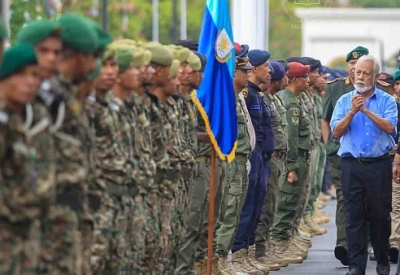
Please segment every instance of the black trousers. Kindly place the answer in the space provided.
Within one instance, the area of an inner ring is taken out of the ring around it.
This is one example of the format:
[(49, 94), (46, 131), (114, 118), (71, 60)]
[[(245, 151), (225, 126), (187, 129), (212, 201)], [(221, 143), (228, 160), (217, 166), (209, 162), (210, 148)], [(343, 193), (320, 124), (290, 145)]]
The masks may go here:
[(344, 197), (345, 209), (345, 220), (346, 234), (348, 245), (349, 267), (357, 269), (365, 273), (368, 257), (368, 226), (369, 228), (370, 238), (378, 264), (389, 264), (388, 258), (389, 246), (389, 239), (391, 232), (391, 220), (390, 216), (392, 201), (392, 175), (391, 158), (380, 159), (379, 161), (367, 163), (361, 163), (355, 158), (350, 157), (341, 159), (342, 179), (342, 188)]

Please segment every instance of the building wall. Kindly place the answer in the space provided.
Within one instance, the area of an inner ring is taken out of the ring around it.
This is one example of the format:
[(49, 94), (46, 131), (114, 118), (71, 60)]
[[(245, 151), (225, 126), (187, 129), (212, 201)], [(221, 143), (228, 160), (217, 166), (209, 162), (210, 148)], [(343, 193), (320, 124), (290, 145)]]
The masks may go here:
[(400, 36), (395, 36), (400, 27), (400, 9), (344, 9), (322, 8), (317, 8), (313, 9), (296, 9), (295, 13), (302, 21), (301, 32), (302, 30), (302, 56), (311, 56), (320, 59), (322, 63), (327, 65), (331, 62), (339, 57), (345, 57), (347, 53), (357, 46), (364, 46), (368, 48), (371, 54), (375, 56), (382, 62), (389, 59), (398, 54), (400, 47)]

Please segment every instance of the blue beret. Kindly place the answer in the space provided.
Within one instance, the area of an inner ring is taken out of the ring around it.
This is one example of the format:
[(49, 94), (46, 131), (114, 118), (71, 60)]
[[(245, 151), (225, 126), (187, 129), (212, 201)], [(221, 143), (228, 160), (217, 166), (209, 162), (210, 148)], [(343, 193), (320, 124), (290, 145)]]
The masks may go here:
[(250, 63), (254, 66), (258, 66), (268, 61), (270, 55), (269, 51), (256, 49), (257, 50), (252, 50), (248, 52), (248, 55)]
[(268, 62), (268, 66), (271, 72), (270, 71), (271, 76), (273, 74), (275, 70), (273, 66), (269, 63)]
[(271, 75), (271, 80), (273, 81), (277, 80), (276, 81), (282, 80), (285, 75), (286, 71), (285, 72), (285, 67), (280, 63), (276, 61), (272, 61), (268, 63), (273, 67), (274, 71)]

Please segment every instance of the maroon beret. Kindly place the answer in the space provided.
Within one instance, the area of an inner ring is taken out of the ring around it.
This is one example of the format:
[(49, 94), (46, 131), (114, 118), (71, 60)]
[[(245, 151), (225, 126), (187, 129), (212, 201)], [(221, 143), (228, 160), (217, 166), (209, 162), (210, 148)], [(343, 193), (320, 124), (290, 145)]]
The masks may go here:
[(290, 65), (290, 69), (287, 72), (287, 76), (292, 77), (299, 77), (304, 76), (308, 74), (310, 70), (310, 66), (308, 65), (304, 65), (300, 63), (296, 62), (290, 62), (289, 65)]

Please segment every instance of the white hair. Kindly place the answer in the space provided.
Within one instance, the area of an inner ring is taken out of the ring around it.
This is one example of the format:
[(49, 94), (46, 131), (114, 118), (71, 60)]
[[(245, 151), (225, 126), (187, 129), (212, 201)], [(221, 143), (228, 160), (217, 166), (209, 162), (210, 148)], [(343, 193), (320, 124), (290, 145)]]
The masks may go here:
[(374, 75), (378, 74), (380, 71), (380, 67), (379, 62), (374, 56), (370, 55), (362, 55), (358, 60), (356, 64), (356, 66), (361, 63), (365, 62), (369, 62), (374, 64)]

